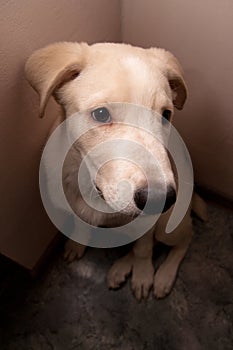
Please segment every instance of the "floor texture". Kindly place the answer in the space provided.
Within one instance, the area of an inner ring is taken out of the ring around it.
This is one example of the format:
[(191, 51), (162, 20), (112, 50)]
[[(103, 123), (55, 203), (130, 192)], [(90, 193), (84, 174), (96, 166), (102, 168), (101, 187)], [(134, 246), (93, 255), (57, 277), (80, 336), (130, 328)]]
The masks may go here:
[[(189, 251), (182, 265), (174, 288), (169, 296), (162, 300), (155, 300), (151, 294), (149, 300), (138, 303), (131, 293), (129, 280), (119, 291), (109, 291), (106, 286), (106, 274), (112, 263), (127, 251), (128, 247), (107, 250), (89, 249), (83, 259), (67, 265), (60, 254), (55, 256), (39, 277), (32, 279), (21, 269), (1, 258), (0, 263), (1, 280), (0, 285), (0, 350), (106, 350), (110, 349), (129, 350), (233, 350), (233, 213), (229, 210), (212, 203), (209, 207), (209, 223), (203, 223), (194, 218), (195, 235)], [(155, 253), (155, 266), (164, 256), (166, 250), (161, 246)]]

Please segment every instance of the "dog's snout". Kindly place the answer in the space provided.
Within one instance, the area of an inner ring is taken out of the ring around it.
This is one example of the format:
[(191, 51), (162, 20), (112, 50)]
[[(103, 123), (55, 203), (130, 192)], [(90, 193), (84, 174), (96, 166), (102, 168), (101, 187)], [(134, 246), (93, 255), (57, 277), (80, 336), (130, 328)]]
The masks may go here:
[(164, 204), (164, 195), (161, 191), (152, 189), (151, 189), (149, 194), (148, 192), (148, 187), (141, 188), (136, 191), (134, 195), (134, 201), (138, 209), (142, 210), (144, 209), (145, 214), (157, 214), (162, 212), (163, 213), (165, 212), (175, 203), (176, 199), (176, 193), (175, 189), (171, 186), (169, 186), (167, 192), (165, 202)]

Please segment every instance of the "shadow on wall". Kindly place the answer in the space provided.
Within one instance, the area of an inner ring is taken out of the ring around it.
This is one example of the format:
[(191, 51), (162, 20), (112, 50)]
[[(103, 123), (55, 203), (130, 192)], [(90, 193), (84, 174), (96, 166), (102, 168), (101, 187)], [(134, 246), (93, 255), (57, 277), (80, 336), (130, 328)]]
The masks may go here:
[[(196, 182), (209, 189), (214, 190), (221, 195), (233, 199), (230, 194), (225, 192), (225, 188), (222, 192), (220, 187), (216, 188), (216, 181), (223, 176), (225, 170), (229, 173), (229, 169), (225, 169), (227, 160), (231, 163), (232, 155), (232, 146), (227, 149), (222, 145), (226, 142), (227, 136), (226, 124), (223, 123), (222, 116), (222, 109), (216, 91), (200, 71), (188, 68), (185, 72), (185, 79), (187, 83), (189, 92), (187, 102), (184, 110), (180, 112), (176, 112), (175, 117), (174, 124), (178, 129), (189, 149), (193, 162), (195, 178)], [(224, 180), (224, 188), (228, 187), (231, 188), (231, 182), (233, 175)], [(223, 148), (223, 154), (218, 151)]]

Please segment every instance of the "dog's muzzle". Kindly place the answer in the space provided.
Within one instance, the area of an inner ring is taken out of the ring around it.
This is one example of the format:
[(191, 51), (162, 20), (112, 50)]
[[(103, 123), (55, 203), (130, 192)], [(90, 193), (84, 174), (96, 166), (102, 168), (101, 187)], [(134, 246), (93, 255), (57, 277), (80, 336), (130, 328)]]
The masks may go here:
[[(150, 189), (148, 193), (148, 187), (146, 186), (135, 191), (134, 196), (134, 201), (137, 208), (142, 211), (146, 214), (150, 215), (155, 214), (164, 213), (175, 203), (176, 199), (176, 193), (175, 189), (171, 186), (169, 186), (166, 194), (166, 198), (164, 198), (164, 192), (161, 191), (157, 189)], [(104, 196), (100, 188), (95, 185), (96, 188), (98, 193), (103, 200), (105, 200)]]

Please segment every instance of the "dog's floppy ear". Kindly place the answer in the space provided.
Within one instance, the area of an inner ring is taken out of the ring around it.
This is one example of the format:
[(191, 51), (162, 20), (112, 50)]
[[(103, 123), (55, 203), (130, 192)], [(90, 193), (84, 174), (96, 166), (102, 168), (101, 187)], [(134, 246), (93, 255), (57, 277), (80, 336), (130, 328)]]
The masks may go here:
[(148, 52), (152, 53), (155, 59), (158, 60), (169, 82), (169, 84), (172, 90), (173, 96), (173, 103), (176, 108), (180, 110), (182, 109), (187, 97), (187, 88), (183, 78), (183, 74), (182, 69), (177, 59), (170, 52), (163, 49), (157, 48), (151, 48)]
[(61, 42), (59, 43), (52, 44), (44, 48), (38, 50), (33, 53), (26, 62), (25, 69), (26, 78), (34, 89), (37, 91), (40, 97), (40, 109), (39, 116), (43, 117), (48, 100), (50, 96), (55, 94), (56, 90), (65, 83), (75, 78), (81, 71), (84, 67), (87, 59), (88, 44), (82, 43)]

